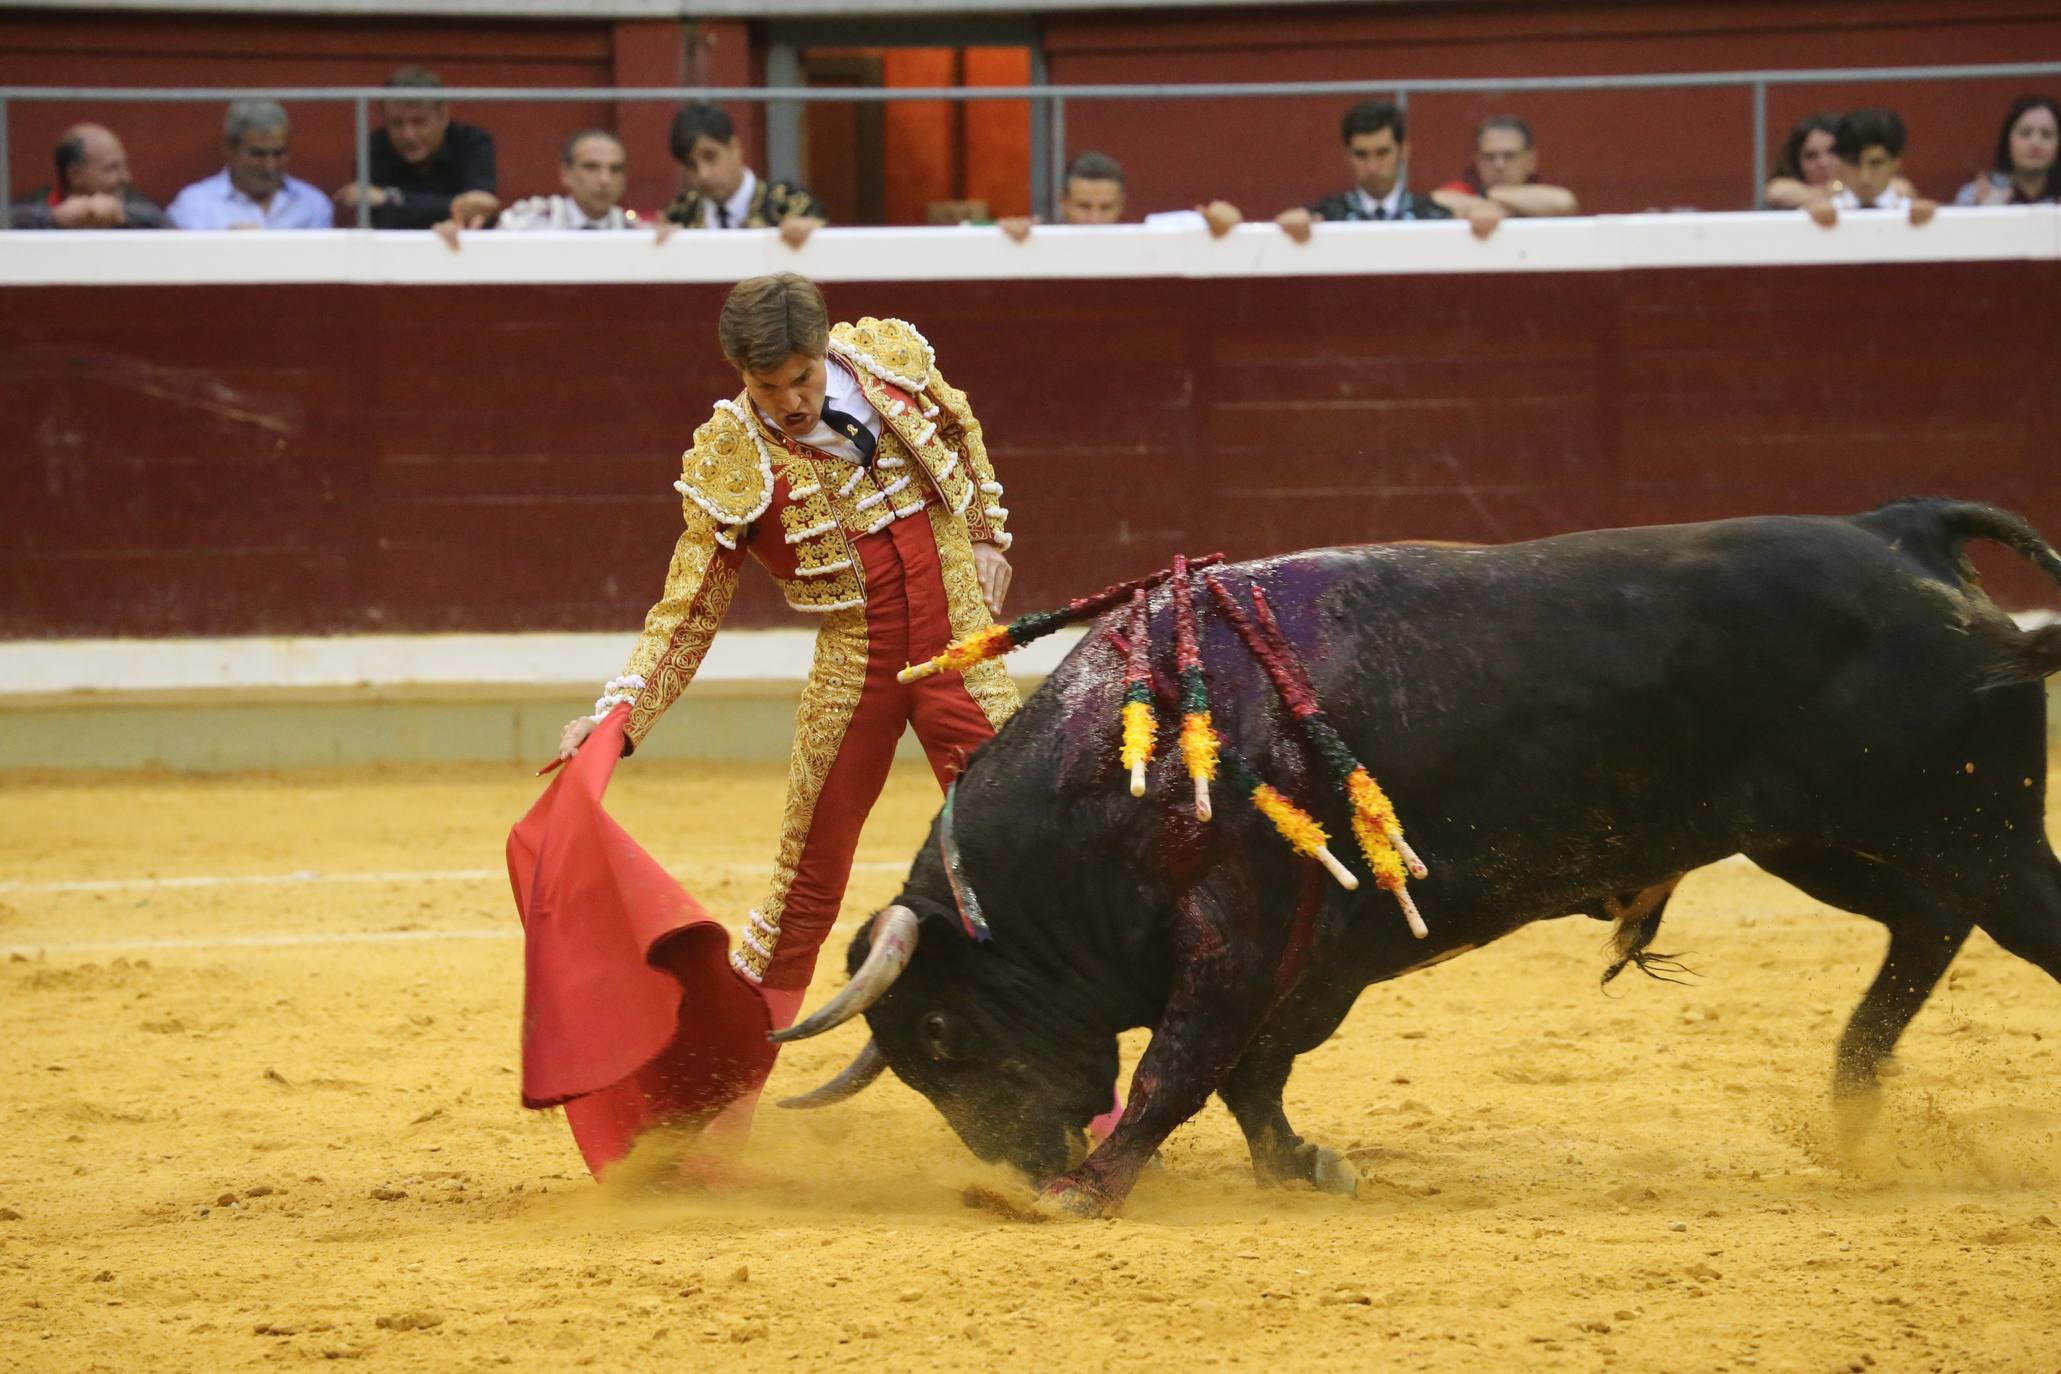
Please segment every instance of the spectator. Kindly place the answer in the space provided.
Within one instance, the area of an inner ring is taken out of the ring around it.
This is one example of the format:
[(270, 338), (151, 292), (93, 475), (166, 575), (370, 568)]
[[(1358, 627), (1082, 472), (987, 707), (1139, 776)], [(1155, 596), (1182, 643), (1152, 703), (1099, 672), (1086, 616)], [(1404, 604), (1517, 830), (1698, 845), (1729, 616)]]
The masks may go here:
[(1096, 151), (1086, 151), (1075, 157), (1065, 169), (1064, 190), (1060, 203), (1062, 222), (1071, 225), (1102, 225), (1118, 223), (1123, 220), (1126, 203), (1126, 179), (1122, 166), (1112, 156)]
[[(1125, 172), (1119, 162), (1107, 154), (1088, 150), (1076, 156), (1065, 168), (1064, 189), (1059, 204), (1063, 224), (1078, 226), (1112, 225), (1123, 221), (1127, 200)], [(1214, 237), (1221, 237), (1243, 220), (1237, 208), (1219, 200), (1196, 206), (1194, 210), (1156, 213), (1146, 217), (1146, 223), (1162, 227), (1195, 224), (1207, 226)], [(1018, 242), (1026, 240), (1032, 227), (1042, 221), (1035, 217), (1008, 217), (996, 222), (1006, 235)]]
[(1902, 121), (1895, 112), (1885, 109), (1863, 109), (1842, 115), (1835, 131), (1835, 150), (1841, 162), (1841, 180), (1831, 197), (1807, 205), (1814, 220), (1829, 228), (1836, 222), (1838, 211), (1870, 209), (1906, 212), (1913, 226), (1925, 224), (1937, 210), (1937, 202), (1913, 196), (1898, 186), (1901, 158), (1907, 135)]
[(133, 191), (125, 149), (109, 130), (96, 124), (78, 124), (64, 131), (54, 149), (55, 179), (50, 187), (41, 188), (10, 207), (9, 222), (15, 229), (61, 229), (104, 228), (156, 229), (170, 227), (163, 211)]
[(225, 168), (216, 175), (186, 186), (166, 211), (174, 227), (191, 230), (254, 229), (329, 229), (334, 221), (330, 199), (311, 184), (287, 175), (289, 121), (285, 109), (274, 101), (250, 99), (231, 102), (224, 117)]
[(1835, 112), (1818, 112), (1803, 119), (1794, 126), (1786, 137), (1772, 176), (1764, 187), (1763, 200), (1769, 208), (1801, 208), (1816, 199), (1833, 195), (1839, 176), (1839, 164), (1834, 145), (1839, 115)]
[(789, 246), (799, 249), (813, 230), (827, 221), (821, 205), (805, 188), (785, 180), (764, 181), (744, 162), (734, 125), (726, 112), (702, 101), (685, 104), (674, 117), (669, 139), (671, 153), (685, 171), (688, 185), (664, 212), (664, 220), (679, 227), (715, 229), (777, 227)]
[(621, 230), (640, 226), (637, 214), (619, 204), (626, 190), (626, 152), (621, 142), (607, 130), (591, 129), (573, 135), (563, 150), (559, 175), (565, 194), (527, 198), (502, 211), (497, 227), (504, 230)]
[(1577, 196), (1569, 189), (1535, 181), (1537, 155), (1529, 123), (1512, 114), (1488, 118), (1478, 125), (1474, 163), (1464, 175), (1436, 189), (1430, 198), (1456, 215), (1469, 217), (1486, 202), (1509, 214), (1525, 217), (1573, 216), (1580, 213)]
[(489, 223), (499, 211), (493, 138), (485, 129), (451, 120), (447, 103), (436, 94), (444, 86), (436, 74), (422, 67), (409, 65), (394, 72), (384, 85), (398, 94), (383, 102), (383, 127), (371, 134), (369, 156), (370, 185), (345, 184), (333, 196), (338, 214), (355, 224), (359, 199), (369, 202), (372, 226), (381, 229), (427, 229), (448, 218), (469, 229)]
[[(1441, 220), (1453, 218), (1452, 212), (1429, 197), (1405, 189), (1408, 152), (1406, 115), (1398, 105), (1383, 101), (1365, 101), (1349, 108), (1340, 126), (1346, 161), (1354, 179), (1353, 187), (1304, 207), (1294, 207), (1276, 216), (1276, 223), (1297, 243), (1307, 243), (1314, 222)], [(1476, 235), (1485, 237), (1503, 217), (1503, 209), (1485, 200), (1470, 213)]]
[[(1787, 135), (1774, 172), (1764, 189), (1764, 202), (1770, 209), (1807, 208), (1829, 202), (1842, 188), (1839, 161), (1835, 146), (1836, 131), (1840, 116), (1838, 112), (1818, 112), (1798, 122)], [(1903, 195), (1915, 197), (1915, 187), (1899, 175), (1891, 185)]]
[(2023, 96), (2014, 101), (1999, 132), (1993, 170), (1960, 188), (1954, 204), (1984, 206), (2054, 203), (2061, 195), (2061, 175), (2057, 175), (2057, 144), (2061, 144), (2061, 109), (2051, 97)]

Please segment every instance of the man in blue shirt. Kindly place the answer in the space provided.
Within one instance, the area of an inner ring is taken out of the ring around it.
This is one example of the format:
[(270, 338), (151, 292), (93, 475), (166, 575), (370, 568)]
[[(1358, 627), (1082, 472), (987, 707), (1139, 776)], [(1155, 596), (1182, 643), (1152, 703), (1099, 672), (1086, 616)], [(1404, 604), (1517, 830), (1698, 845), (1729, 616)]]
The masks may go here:
[(243, 229), (326, 229), (332, 227), (333, 211), (329, 197), (309, 183), (286, 175), (289, 122), (284, 107), (271, 100), (245, 99), (231, 103), (224, 118), (225, 168), (220, 173), (183, 188), (167, 210), (174, 227), (193, 230)]

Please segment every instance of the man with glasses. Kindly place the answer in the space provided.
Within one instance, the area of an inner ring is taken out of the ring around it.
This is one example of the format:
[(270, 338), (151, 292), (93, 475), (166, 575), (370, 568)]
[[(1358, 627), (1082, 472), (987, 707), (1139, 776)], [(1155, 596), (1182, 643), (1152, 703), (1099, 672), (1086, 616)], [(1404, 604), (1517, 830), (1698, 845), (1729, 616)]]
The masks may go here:
[(1431, 198), (1456, 216), (1470, 217), (1486, 206), (1510, 215), (1526, 217), (1572, 216), (1581, 213), (1577, 199), (1572, 190), (1536, 181), (1537, 155), (1529, 123), (1515, 115), (1500, 115), (1485, 120), (1478, 126), (1473, 164), (1464, 175), (1434, 190)]

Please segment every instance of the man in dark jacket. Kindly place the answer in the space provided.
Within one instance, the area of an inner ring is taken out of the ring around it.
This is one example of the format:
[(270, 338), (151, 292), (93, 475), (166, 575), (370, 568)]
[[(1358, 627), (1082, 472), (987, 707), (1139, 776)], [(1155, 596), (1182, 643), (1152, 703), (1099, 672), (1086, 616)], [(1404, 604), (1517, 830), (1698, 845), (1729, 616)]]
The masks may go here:
[(55, 178), (51, 186), (39, 189), (10, 207), (9, 222), (14, 229), (126, 228), (149, 229), (170, 227), (164, 211), (133, 191), (125, 149), (109, 130), (96, 124), (78, 124), (65, 131), (54, 149)]
[(705, 102), (692, 102), (678, 110), (669, 135), (670, 150), (685, 172), (685, 188), (664, 212), (661, 237), (668, 233), (665, 223), (691, 229), (778, 228), (789, 246), (800, 248), (812, 230), (827, 221), (823, 208), (811, 193), (793, 181), (761, 179), (744, 161), (735, 126), (726, 111)]
[(383, 127), (371, 134), (369, 153), (370, 184), (347, 183), (334, 194), (338, 225), (356, 225), (360, 197), (368, 201), (372, 227), (380, 229), (427, 229), (447, 219), (467, 228), (483, 227), (500, 212), (493, 137), (483, 128), (451, 120), (447, 103), (438, 94), (444, 85), (436, 74), (422, 67), (403, 67), (392, 74), (384, 84), (397, 95), (383, 102)]
[[(1304, 207), (1296, 207), (1278, 214), (1275, 221), (1296, 243), (1307, 243), (1313, 222), (1442, 220), (1453, 218), (1452, 212), (1423, 195), (1407, 190), (1404, 181), (1408, 160), (1407, 125), (1403, 109), (1387, 101), (1369, 101), (1354, 105), (1345, 113), (1341, 128), (1346, 160), (1354, 177), (1353, 187)], [(1495, 224), (1474, 222), (1476, 235), (1485, 236)], [(1489, 213), (1497, 221), (1502, 216), (1492, 208)]]

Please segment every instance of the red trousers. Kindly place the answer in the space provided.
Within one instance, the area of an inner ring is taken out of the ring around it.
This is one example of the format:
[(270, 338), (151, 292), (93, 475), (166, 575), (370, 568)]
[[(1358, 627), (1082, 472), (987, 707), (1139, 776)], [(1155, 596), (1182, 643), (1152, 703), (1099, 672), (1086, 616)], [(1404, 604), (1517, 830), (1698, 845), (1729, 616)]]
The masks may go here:
[[(773, 890), (748, 923), (738, 954), (740, 971), (758, 975), (777, 1012), (786, 991), (796, 1007), (810, 981), (820, 948), (837, 921), (861, 827), (880, 793), (904, 728), (912, 726), (942, 787), (1015, 707), (1015, 694), (998, 662), (983, 664), (967, 675), (940, 674), (906, 686), (895, 680), (901, 667), (930, 657), (987, 622), (985, 612), (965, 604), (973, 587), (970, 550), (959, 532), (924, 513), (894, 522), (854, 542), (864, 570), (867, 601), (863, 608), (827, 619), (819, 634), (816, 659), (797, 719), (787, 804)], [(950, 589), (939, 543), (946, 535), (958, 535), (956, 554), (966, 565), (960, 587)]]

